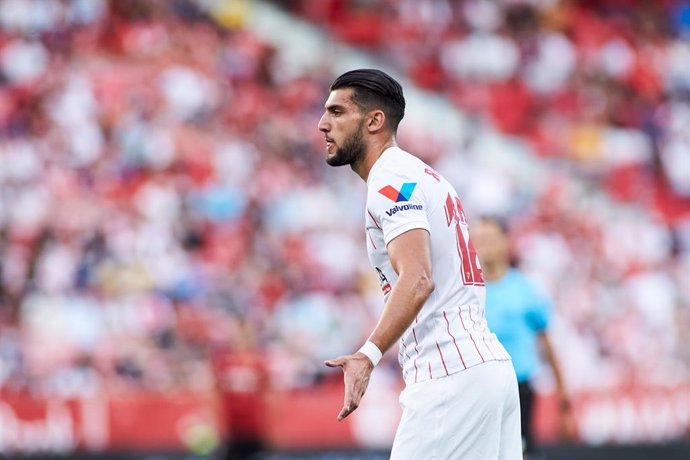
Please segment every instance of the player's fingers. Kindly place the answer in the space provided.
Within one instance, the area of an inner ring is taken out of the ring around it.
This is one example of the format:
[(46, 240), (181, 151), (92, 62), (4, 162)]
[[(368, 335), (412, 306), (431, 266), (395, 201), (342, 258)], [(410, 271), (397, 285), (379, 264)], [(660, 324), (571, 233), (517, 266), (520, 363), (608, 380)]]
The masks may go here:
[(357, 409), (358, 405), (353, 403), (351, 403), (348, 405), (343, 406), (343, 407), (338, 415), (338, 421), (341, 421), (354, 411), (356, 409)]
[(336, 367), (343, 366), (345, 362), (345, 361), (344, 357), (340, 357), (333, 359), (324, 361), (325, 365), (329, 367)]
[(340, 421), (347, 417), (351, 413), (355, 411), (359, 405), (367, 387), (368, 381), (368, 377), (366, 376), (359, 375), (351, 368), (346, 368), (344, 371), (344, 381), (345, 385), (344, 398), (344, 405), (338, 416), (338, 420)]
[(352, 387), (350, 394), (350, 401), (349, 399), (350, 404), (358, 405), (356, 404), (358, 404), (360, 399), (361, 399), (361, 387), (360, 382), (357, 381), (353, 382)]
[(354, 389), (352, 393), (352, 397), (350, 403), (351, 406), (354, 406), (354, 408), (358, 407), (364, 394), (364, 391), (362, 386), (361, 385), (357, 387), (359, 388)]
[(338, 422), (339, 421), (343, 421), (342, 420), (349, 415), (349, 411), (347, 407), (344, 406), (341, 410), (337, 417)]
[(340, 416), (345, 416), (352, 410), (353, 402), (353, 395), (354, 389), (352, 380), (346, 371), (344, 382), (344, 394), (343, 409), (339, 415), (339, 419), (341, 419)]
[(353, 383), (352, 400), (356, 405), (358, 405), (364, 394), (368, 385), (368, 378), (366, 377), (356, 378)]
[(344, 399), (343, 406), (337, 417), (338, 421), (343, 420), (351, 411), (351, 393), (348, 389), (347, 383), (346, 385)]

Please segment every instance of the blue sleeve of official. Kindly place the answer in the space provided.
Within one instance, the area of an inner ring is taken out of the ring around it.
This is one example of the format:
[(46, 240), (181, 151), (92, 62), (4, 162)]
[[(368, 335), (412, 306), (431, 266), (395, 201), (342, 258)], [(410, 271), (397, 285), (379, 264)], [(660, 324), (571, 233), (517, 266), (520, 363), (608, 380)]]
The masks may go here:
[(527, 322), (532, 330), (535, 332), (543, 332), (548, 326), (551, 314), (552, 305), (547, 296), (541, 293), (535, 288), (533, 286), (530, 305), (526, 313)]

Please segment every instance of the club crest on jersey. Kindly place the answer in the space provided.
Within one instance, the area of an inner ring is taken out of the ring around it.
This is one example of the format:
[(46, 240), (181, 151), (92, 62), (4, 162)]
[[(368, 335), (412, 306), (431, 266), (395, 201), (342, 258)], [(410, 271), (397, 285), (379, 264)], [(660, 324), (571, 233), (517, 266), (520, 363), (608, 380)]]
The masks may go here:
[(375, 267), (376, 270), (379, 276), (381, 287), (382, 290), (384, 295), (388, 294), (391, 290), (392, 289), (390, 284), (385, 275), (381, 269), (377, 267)]
[(383, 195), (396, 203), (405, 201), (409, 201), (415, 188), (418, 183), (403, 183), (399, 191), (390, 185), (385, 186), (379, 190), (379, 193)]

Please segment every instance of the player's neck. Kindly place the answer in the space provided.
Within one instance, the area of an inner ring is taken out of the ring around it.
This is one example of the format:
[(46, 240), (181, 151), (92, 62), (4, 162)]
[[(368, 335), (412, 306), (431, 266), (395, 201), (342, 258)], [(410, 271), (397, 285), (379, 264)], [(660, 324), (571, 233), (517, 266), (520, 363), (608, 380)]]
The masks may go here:
[(493, 264), (486, 263), (482, 264), (482, 268), (483, 276), (487, 281), (495, 281), (501, 279), (509, 269), (509, 264), (501, 262), (498, 262)]
[(351, 165), (352, 169), (366, 182), (373, 166), (383, 153), (388, 148), (397, 146), (395, 135), (389, 137), (377, 142), (373, 141), (371, 145), (366, 150), (366, 152), (361, 162), (356, 162)]

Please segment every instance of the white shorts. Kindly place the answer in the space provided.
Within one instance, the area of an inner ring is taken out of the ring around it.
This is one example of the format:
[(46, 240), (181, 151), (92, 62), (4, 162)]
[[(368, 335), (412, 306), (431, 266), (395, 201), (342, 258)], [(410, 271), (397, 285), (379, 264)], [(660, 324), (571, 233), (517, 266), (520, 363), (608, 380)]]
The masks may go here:
[(511, 361), (489, 361), (439, 379), (430, 380), (407, 386), (399, 396), (403, 413), (395, 438), (391, 454), (392, 460), (449, 460), (453, 459), (470, 460), (522, 460), (520, 425), (520, 411), (517, 381)]

